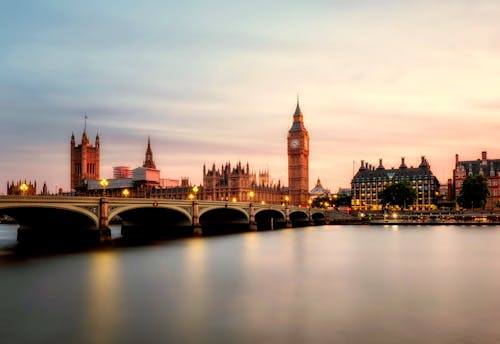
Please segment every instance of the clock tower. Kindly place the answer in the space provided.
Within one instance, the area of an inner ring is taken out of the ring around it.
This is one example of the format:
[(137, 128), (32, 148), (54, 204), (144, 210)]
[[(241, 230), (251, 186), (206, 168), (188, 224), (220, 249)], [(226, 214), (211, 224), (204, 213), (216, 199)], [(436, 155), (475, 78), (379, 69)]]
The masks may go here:
[(293, 116), (293, 123), (291, 128), (288, 133), (287, 144), (288, 142), (288, 176), (289, 188), (290, 204), (295, 205), (307, 205), (309, 197), (309, 188), (308, 179), (309, 171), (308, 167), (309, 147), (309, 136), (303, 122), (303, 115), (300, 108), (298, 98), (295, 112)]

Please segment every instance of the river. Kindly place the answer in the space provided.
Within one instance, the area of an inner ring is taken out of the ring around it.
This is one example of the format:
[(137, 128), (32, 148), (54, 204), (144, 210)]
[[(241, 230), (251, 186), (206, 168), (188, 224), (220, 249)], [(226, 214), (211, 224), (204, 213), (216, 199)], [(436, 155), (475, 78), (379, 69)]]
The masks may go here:
[(2, 343), (470, 343), (499, 343), (500, 336), (500, 227), (406, 226), (323, 226), (170, 240), (138, 246), (104, 248), (81, 252), (37, 255), (17, 255), (12, 250), (15, 245), (15, 226), (0, 225), (0, 336)]

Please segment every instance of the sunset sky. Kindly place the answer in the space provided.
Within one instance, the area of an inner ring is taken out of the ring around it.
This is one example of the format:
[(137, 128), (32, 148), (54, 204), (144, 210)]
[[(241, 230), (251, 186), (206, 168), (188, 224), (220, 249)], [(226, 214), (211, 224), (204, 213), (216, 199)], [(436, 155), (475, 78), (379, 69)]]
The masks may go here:
[(136, 167), (142, 164), (149, 134), (155, 159), (163, 178), (189, 177), (193, 183), (202, 183), (202, 164), (248, 162), (254, 170), (269, 169), (272, 177), (287, 184), (286, 136), (290, 127), (298, 93), (306, 127), (311, 137), (310, 184), (312, 188), (317, 178), (333, 191), (350, 185), (350, 180), (361, 159), (375, 164), (383, 157), (385, 168), (398, 167), (403, 155), (408, 166), (418, 164), (422, 155), (426, 156), (435, 175), (443, 182), (451, 176), (456, 152), (465, 160), (477, 159), (485, 149), (489, 158), (500, 158), (500, 0), (392, 1), (388, 0), (248, 1), (217, 0), (213, 1), (62, 1), (34, 0), (30, 1), (3, 1), (0, 5), (0, 193), (4, 194), (6, 181), (22, 179), (46, 181), (52, 193), (59, 187), (69, 190), (69, 142), (72, 131), (81, 140), (84, 114), (88, 116), (87, 131), (92, 140), (98, 130), (101, 140), (101, 177), (112, 177), (112, 166), (121, 165)]

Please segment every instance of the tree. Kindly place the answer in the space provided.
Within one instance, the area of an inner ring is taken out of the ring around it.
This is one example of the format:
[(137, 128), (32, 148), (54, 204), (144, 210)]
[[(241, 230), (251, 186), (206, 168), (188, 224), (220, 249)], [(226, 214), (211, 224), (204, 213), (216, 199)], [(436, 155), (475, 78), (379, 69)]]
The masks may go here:
[(459, 206), (466, 208), (484, 208), (487, 199), (490, 193), (487, 184), (487, 180), (484, 176), (480, 175), (476, 175), (474, 176), (468, 176), (464, 179), (458, 200)]
[(386, 187), (380, 194), (381, 202), (384, 206), (390, 205), (394, 206), (398, 206), (402, 208), (413, 204), (417, 198), (417, 194), (410, 182), (406, 180), (401, 180), (403, 181), (396, 182)]

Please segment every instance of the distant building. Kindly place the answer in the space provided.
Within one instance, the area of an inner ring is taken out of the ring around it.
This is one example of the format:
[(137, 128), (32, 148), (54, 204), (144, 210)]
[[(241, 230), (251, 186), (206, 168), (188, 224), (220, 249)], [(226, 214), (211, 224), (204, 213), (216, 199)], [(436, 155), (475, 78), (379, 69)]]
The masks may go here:
[(330, 194), (330, 190), (324, 188), (321, 183), (320, 179), (318, 177), (315, 187), (309, 192), (311, 200), (312, 199), (319, 197), (323, 197), (331, 195)]
[(128, 167), (124, 166), (118, 166), (113, 168), (113, 174), (114, 178), (107, 180), (107, 186), (103, 187), (98, 179), (86, 179), (78, 190), (77, 195), (96, 196), (100, 196), (105, 195), (111, 197), (130, 197), (143, 198), (147, 197), (154, 198), (185, 199), (189, 199), (189, 195), (192, 191), (192, 186), (190, 186), (188, 178), (183, 178), (182, 185), (179, 186), (179, 181), (170, 179), (162, 179), (154, 161), (150, 138), (148, 140), (143, 165), (132, 170)]
[(95, 139), (95, 145), (92, 146), (87, 136), (86, 129), (84, 129), (81, 144), (76, 145), (74, 133), (71, 137), (70, 154), (70, 180), (71, 190), (75, 190), (84, 187), (84, 180), (98, 180), (100, 172), (100, 141), (98, 133)]
[(420, 210), (427, 210), (431, 208), (431, 205), (436, 204), (439, 193), (439, 183), (436, 177), (432, 173), (429, 164), (426, 159), (422, 156), (420, 165), (416, 168), (412, 167), (408, 168), (405, 163), (405, 159), (401, 158), (401, 164), (398, 169), (385, 169), (380, 158), (378, 167), (365, 163), (362, 159), (360, 168), (353, 178), (351, 183), (352, 201), (352, 208), (359, 210), (382, 210), (381, 198), (380, 194), (390, 184), (404, 180), (410, 181), (417, 193), (417, 198), (414, 204), (405, 206), (409, 209)]
[(460, 195), (461, 190), (464, 179), (468, 176), (483, 175), (487, 180), (488, 186), (490, 193), (490, 195), (486, 203), (486, 208), (491, 208), (495, 207), (497, 202), (500, 201), (500, 159), (487, 159), (487, 152), (483, 151), (481, 155), (481, 159), (474, 160), (460, 161), (457, 153), (455, 157), (455, 168), (453, 171), (453, 195), (455, 199)]
[(132, 178), (132, 170), (130, 167), (126, 166), (116, 166), (114, 167), (113, 168), (113, 177), (114, 179), (127, 178)]
[(251, 172), (248, 163), (244, 167), (240, 162), (232, 168), (229, 162), (217, 169), (214, 163), (209, 170), (204, 164), (203, 169), (203, 184), (202, 199), (208, 200), (253, 202), (264, 202), (270, 204), (281, 204), (285, 202), (285, 196), (287, 196), (288, 189), (281, 187), (280, 181), (274, 185), (269, 184), (269, 171), (259, 172), (259, 178), (257, 181), (256, 172)]

